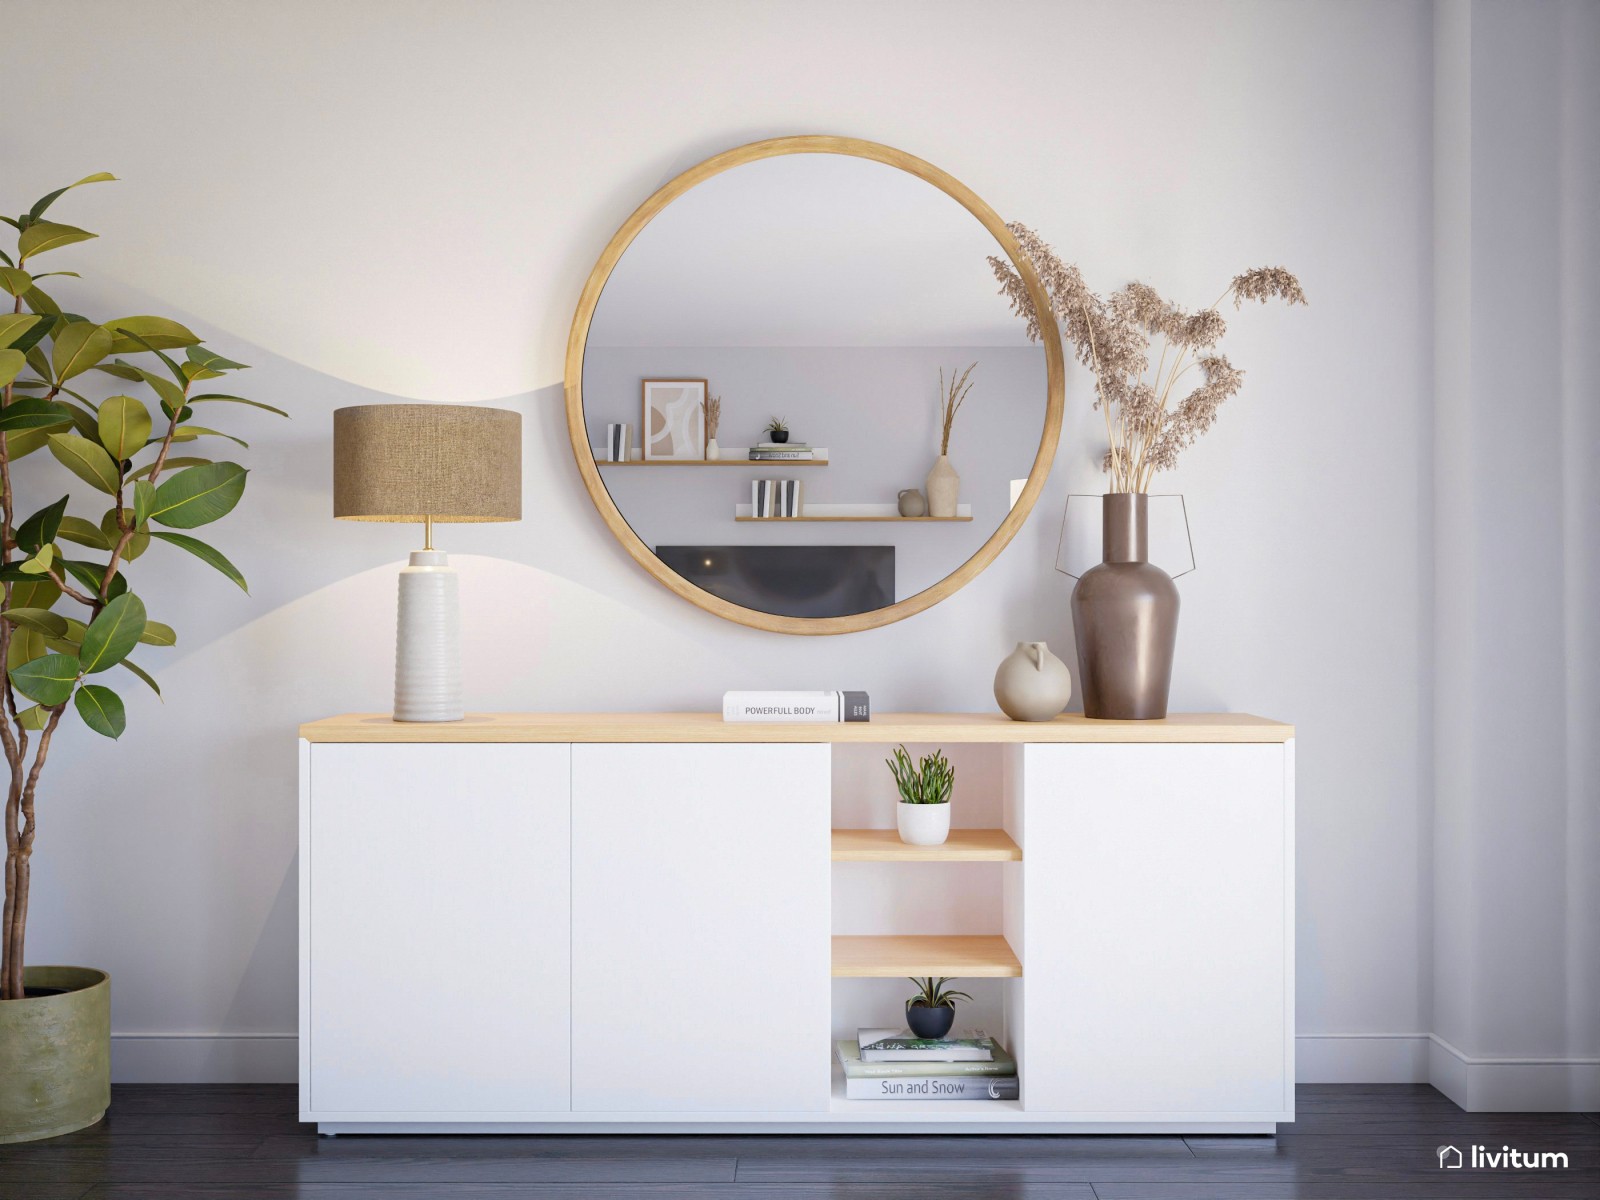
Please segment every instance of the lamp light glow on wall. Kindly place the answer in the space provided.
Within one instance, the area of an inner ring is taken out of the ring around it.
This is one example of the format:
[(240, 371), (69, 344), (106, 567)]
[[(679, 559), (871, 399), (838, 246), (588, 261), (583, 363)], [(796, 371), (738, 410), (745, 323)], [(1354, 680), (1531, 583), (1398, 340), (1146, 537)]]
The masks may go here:
[(334, 412), (334, 517), (349, 520), (423, 523), (424, 546), (400, 573), (396, 649), (394, 718), (399, 721), (431, 722), (461, 720), (464, 714), (461, 688), (458, 579), (445, 554), (432, 546), (433, 524), (514, 521), (521, 518), (521, 416), (509, 410), (450, 404), (382, 404), (341, 408)]

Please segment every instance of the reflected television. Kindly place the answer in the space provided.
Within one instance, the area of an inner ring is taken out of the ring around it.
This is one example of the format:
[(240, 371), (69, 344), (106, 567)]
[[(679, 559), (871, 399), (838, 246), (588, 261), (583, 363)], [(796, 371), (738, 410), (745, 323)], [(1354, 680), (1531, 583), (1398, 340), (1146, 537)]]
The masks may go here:
[(776, 615), (813, 618), (845, 616), (882, 609), (895, 603), (895, 547), (866, 545), (825, 546), (797, 545), (665, 546), (654, 549), (661, 561), (680, 576), (704, 590), (736, 605)]

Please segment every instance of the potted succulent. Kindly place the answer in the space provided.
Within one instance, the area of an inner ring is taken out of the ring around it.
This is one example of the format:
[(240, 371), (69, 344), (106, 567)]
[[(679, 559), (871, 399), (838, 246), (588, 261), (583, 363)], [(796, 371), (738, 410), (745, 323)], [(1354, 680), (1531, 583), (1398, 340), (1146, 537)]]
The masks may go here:
[(788, 443), (789, 438), (789, 430), (784, 418), (773, 416), (764, 429), (771, 443), (780, 444)]
[[(109, 1102), (109, 975), (88, 967), (23, 965), (37, 790), (53, 738), (64, 720), (77, 719), (97, 734), (118, 739), (126, 727), (125, 707), (110, 672), (160, 691), (154, 679), (129, 656), (138, 647), (175, 645), (174, 629), (150, 617), (127, 579), (127, 566), (146, 552), (170, 546), (192, 554), (245, 589), (245, 578), (220, 552), (186, 532), (227, 515), (244, 493), (245, 468), (188, 454), (188, 444), (207, 439), (239, 440), (193, 422), (200, 405), (241, 403), (285, 415), (270, 406), (219, 391), (212, 382), (244, 366), (201, 347), (201, 339), (173, 319), (144, 315), (97, 321), (64, 310), (39, 286), (42, 279), (76, 272), (37, 270), (37, 257), (96, 235), (44, 217), (67, 187), (49, 193), (17, 218), (0, 217), (17, 235), (13, 252), (0, 251), (0, 286), (15, 299), (0, 319), (0, 658), (5, 664), (0, 733), (10, 778), (5, 803), (6, 857), (0, 973), (0, 1144), (67, 1134), (100, 1120)], [(31, 503), (16, 490), (16, 461), (44, 449), (72, 475)], [(97, 494), (110, 506), (97, 518), (67, 512)], [(97, 372), (115, 394), (95, 400), (89, 372)], [(110, 181), (102, 172), (69, 186)], [(56, 486), (74, 489), (54, 500)]]
[(932, 846), (941, 845), (947, 840), (950, 827), (950, 804), (955, 776), (954, 769), (940, 750), (914, 763), (902, 744), (896, 748), (892, 758), (885, 760), (895, 779), (900, 798), (897, 808), (897, 828), (902, 841), (911, 845)]
[(909, 1029), (920, 1039), (940, 1039), (948, 1034), (954, 1022), (956, 999), (972, 1000), (966, 992), (945, 989), (943, 985), (951, 980), (945, 978), (910, 978), (919, 991), (906, 1002), (906, 1016)]

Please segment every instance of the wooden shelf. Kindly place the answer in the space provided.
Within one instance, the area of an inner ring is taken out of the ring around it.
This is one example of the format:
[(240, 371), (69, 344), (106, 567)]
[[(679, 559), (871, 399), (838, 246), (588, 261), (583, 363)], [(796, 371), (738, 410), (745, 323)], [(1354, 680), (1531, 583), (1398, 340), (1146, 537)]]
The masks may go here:
[(826, 516), (770, 517), (736, 516), (735, 520), (739, 522), (784, 522), (788, 523), (809, 522), (881, 522), (912, 523), (943, 522), (970, 522), (974, 519), (970, 516), (944, 517), (858, 516)]
[(742, 458), (722, 458), (715, 460), (640, 460), (614, 461), (596, 460), (596, 466), (600, 468), (629, 467), (735, 467), (758, 468), (783, 467), (825, 467), (829, 465), (829, 459), (817, 459), (749, 460)]
[(956, 978), (1021, 977), (1021, 964), (1002, 935), (870, 935), (866, 936), (836, 936), (832, 938), (832, 976), (837, 977), (909, 977), (934, 975)]
[(1232, 713), (1174, 713), (1160, 720), (1130, 721), (1088, 719), (1081, 714), (1064, 714), (1044, 722), (1013, 722), (1000, 713), (875, 713), (869, 722), (811, 723), (745, 723), (724, 721), (720, 712), (613, 713), (471, 713), (456, 722), (396, 722), (390, 714), (359, 713), (328, 717), (300, 725), (300, 737), (316, 743), (794, 743), (1054, 743), (1160, 744), (1279, 743), (1295, 737), (1295, 726), (1252, 715)]
[(832, 833), (832, 860), (836, 862), (937, 862), (1020, 861), (1023, 853), (1009, 835), (1002, 829), (952, 829), (946, 842), (937, 846), (916, 846), (903, 843), (895, 829), (834, 829)]
[(899, 523), (970, 522), (973, 518), (971, 505), (957, 505), (957, 515), (950, 517), (902, 517), (896, 504), (863, 503), (859, 504), (808, 503), (802, 505), (802, 515), (795, 517), (757, 517), (748, 503), (735, 506), (735, 520), (742, 522), (752, 521), (779, 522), (895, 522)]

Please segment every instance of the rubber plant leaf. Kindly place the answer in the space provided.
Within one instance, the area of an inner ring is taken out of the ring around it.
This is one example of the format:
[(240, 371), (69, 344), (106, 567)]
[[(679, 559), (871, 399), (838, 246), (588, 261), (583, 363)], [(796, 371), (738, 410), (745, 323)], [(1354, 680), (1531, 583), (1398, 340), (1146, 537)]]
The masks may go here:
[(174, 349), (198, 345), (201, 339), (180, 323), (164, 317), (137, 314), (104, 323), (113, 335), (112, 354), (133, 353), (146, 350)]
[(227, 576), (248, 594), (248, 587), (245, 577), (222, 553), (203, 541), (189, 536), (157, 530), (153, 530), (150, 536), (165, 541), (189, 552)]
[(64, 496), (59, 500), (31, 515), (16, 529), (14, 536), (17, 545), (31, 554), (55, 540), (62, 524), (69, 496)]
[(112, 344), (112, 335), (100, 325), (85, 321), (77, 321), (57, 330), (52, 347), (51, 359), (55, 382), (59, 384), (88, 370), (108, 355)]
[(44, 221), (36, 221), (21, 233), (18, 245), (19, 265), (28, 258), (63, 246), (95, 238), (95, 234), (73, 226)]
[(125, 708), (119, 696), (109, 688), (93, 684), (86, 684), (79, 688), (74, 697), (74, 704), (85, 723), (91, 730), (113, 739), (119, 738), (126, 728)]
[(58, 433), (50, 435), (48, 441), (51, 452), (60, 462), (81, 479), (108, 494), (115, 494), (118, 486), (117, 465), (99, 444), (77, 434)]
[(229, 513), (243, 494), (247, 471), (236, 463), (222, 462), (186, 469), (163, 481), (156, 489), (155, 505), (150, 514), (151, 521), (173, 528), (187, 529), (210, 523)]
[(116, 181), (117, 177), (108, 172), (97, 172), (64, 187), (56, 189), (40, 199), (29, 209), (28, 216), (31, 221), (37, 223), (48, 208), (61, 196), (72, 189), (85, 185), (99, 182)]
[(48, 654), (13, 667), (9, 673), (13, 685), (17, 691), (40, 704), (50, 707), (64, 703), (68, 698), (81, 670), (79, 659), (69, 654)]
[(146, 406), (136, 398), (125, 395), (117, 395), (109, 398), (100, 405), (97, 417), (97, 431), (100, 442), (115, 459), (127, 460), (148, 441), (152, 427), (152, 419)]
[(91, 674), (106, 670), (125, 659), (143, 635), (147, 619), (143, 602), (130, 592), (111, 600), (89, 625), (83, 637), (80, 659), (83, 673)]

